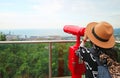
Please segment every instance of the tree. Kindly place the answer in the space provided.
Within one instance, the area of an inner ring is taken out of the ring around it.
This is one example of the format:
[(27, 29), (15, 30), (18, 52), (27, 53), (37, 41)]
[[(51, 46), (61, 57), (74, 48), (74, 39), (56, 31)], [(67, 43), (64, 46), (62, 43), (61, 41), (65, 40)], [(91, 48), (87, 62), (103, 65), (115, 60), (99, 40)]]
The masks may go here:
[(6, 41), (6, 35), (1, 32), (0, 33), (0, 41)]

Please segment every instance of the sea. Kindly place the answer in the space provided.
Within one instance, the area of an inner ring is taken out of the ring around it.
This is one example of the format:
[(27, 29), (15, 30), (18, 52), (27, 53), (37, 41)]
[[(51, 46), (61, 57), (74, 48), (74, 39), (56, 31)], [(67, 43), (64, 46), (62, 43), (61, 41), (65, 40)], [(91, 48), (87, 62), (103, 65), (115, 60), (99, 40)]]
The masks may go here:
[(69, 34), (64, 32), (63, 29), (10, 29), (4, 30), (6, 29), (2, 30), (1, 28), (0, 32), (4, 33), (2, 34), (7, 34), (16, 35), (23, 36), (27, 35), (28, 36), (55, 36), (53, 35), (62, 36), (67, 36), (71, 34)]
[[(9, 34), (13, 35), (26, 36), (28, 37), (33, 36), (70, 36), (73, 34), (69, 34), (63, 31), (63, 29), (0, 29), (0, 33), (1, 32), (4, 34)], [(115, 28), (114, 34), (120, 34), (120, 28), (116, 29)]]

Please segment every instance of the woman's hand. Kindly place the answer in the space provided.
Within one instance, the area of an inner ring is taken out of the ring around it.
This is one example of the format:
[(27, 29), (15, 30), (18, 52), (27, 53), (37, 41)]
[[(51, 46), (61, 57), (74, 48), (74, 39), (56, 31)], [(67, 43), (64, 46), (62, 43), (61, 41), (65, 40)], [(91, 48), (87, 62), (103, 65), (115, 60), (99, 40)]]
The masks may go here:
[(80, 45), (82, 47), (84, 47), (86, 42), (88, 38), (86, 34), (85, 34)]
[(86, 34), (85, 34), (83, 38), (83, 41), (86, 42), (88, 38)]
[(88, 39), (87, 35), (85, 34), (80, 45), (82, 47), (84, 47), (87, 39)]

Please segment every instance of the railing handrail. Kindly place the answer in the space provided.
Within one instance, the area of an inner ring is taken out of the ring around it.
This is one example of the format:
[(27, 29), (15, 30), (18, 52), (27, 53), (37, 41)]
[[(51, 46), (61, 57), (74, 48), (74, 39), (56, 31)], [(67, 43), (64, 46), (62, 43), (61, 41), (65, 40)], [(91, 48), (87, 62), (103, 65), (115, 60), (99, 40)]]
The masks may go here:
[[(35, 44), (44, 43), (48, 43), (49, 45), (49, 78), (52, 78), (52, 43), (64, 43), (75, 42), (77, 40), (37, 40), (35, 41), (0, 41), (0, 44)], [(120, 41), (116, 41), (116, 43), (120, 43)]]
[(38, 40), (34, 41), (0, 41), (0, 44), (34, 44), (47, 43), (49, 44), (49, 78), (52, 78), (52, 43), (62, 43), (75, 42), (77, 40)]
[(33, 43), (31, 44), (44, 43), (64, 43), (68, 42), (66, 43), (71, 42), (75, 42), (77, 40), (36, 40), (34, 41), (0, 41), (0, 44), (29, 44)]
[[(77, 40), (33, 40), (35, 41), (31, 40), (33, 41), (0, 41), (0, 44), (31, 44), (44, 43), (62, 43), (75, 42)], [(116, 41), (116, 43), (120, 43), (120, 41)]]

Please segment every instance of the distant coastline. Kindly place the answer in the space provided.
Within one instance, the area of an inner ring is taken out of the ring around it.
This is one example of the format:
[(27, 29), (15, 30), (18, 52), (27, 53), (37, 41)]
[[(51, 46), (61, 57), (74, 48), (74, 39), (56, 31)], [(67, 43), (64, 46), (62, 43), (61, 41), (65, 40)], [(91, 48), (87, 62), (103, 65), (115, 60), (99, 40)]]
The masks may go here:
[(7, 30), (9, 29), (5, 30), (6, 29), (2, 30), (1, 28), (0, 32), (3, 32), (5, 34), (20, 35), (23, 36), (27, 35), (28, 36), (48, 36), (57, 35), (62, 36), (66, 36), (69, 34), (65, 33), (62, 29), (13, 29)]
[[(3, 29), (5, 30), (0, 29), (0, 32), (3, 32), (5, 34), (10, 34), (15, 35), (26, 36), (24, 35), (31, 36), (51, 36), (55, 35), (60, 36), (68, 36), (69, 35), (70, 37), (71, 34), (66, 33), (62, 30), (64, 29), (12, 29), (8, 30), (7, 28), (7, 30)], [(120, 34), (120, 28), (116, 28), (118, 29), (114, 29), (114, 34)]]

